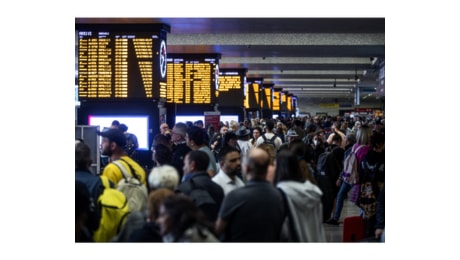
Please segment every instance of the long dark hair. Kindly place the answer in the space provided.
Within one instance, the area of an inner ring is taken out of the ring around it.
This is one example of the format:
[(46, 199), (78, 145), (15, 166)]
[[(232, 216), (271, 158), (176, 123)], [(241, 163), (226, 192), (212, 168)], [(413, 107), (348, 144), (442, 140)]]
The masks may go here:
[(276, 169), (275, 174), (276, 178), (276, 182), (291, 180), (293, 181), (304, 182), (305, 178), (300, 168), (297, 158), (296, 154), (292, 151), (287, 149), (283, 149), (277, 154), (276, 161)]

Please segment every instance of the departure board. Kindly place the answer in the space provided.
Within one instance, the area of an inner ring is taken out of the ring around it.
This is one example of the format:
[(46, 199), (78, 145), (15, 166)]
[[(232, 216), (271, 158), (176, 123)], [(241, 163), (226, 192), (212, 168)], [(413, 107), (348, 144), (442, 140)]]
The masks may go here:
[(245, 95), (244, 90), (247, 69), (220, 69), (219, 74), (218, 88), (216, 92), (217, 103), (221, 106), (236, 106), (240, 107), (243, 106), (244, 98)]
[(273, 96), (273, 87), (272, 89), (273, 84), (263, 84), (263, 89), (261, 92), (262, 96), (261, 101), (261, 108), (263, 109), (267, 109), (272, 110)]
[(125, 24), (121, 25), (113, 24), (76, 24), (77, 43), (78, 93), (79, 100), (95, 101), (101, 99), (150, 99), (166, 97), (166, 33), (170, 28), (161, 24)]
[(261, 87), (263, 79), (261, 78), (248, 78), (247, 81), (247, 94), (245, 98), (244, 105), (245, 109), (259, 109), (261, 108), (260, 95)]
[(276, 90), (276, 88), (273, 93), (273, 105), (272, 110), (275, 111), (279, 111), (280, 109), (280, 103), (281, 99), (280, 90)]
[(292, 95), (287, 95), (287, 110), (291, 112), (292, 112)]
[(215, 102), (215, 92), (218, 85), (218, 80), (219, 70), (218, 61), (220, 57), (220, 54), (169, 54), (167, 60), (167, 76), (166, 99), (166, 103), (185, 104), (211, 104)]

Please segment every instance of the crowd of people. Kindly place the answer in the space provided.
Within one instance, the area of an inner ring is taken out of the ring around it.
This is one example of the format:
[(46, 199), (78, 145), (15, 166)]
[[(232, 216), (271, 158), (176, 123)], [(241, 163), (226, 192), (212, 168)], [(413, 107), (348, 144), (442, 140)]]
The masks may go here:
[[(90, 147), (81, 140), (76, 140), (75, 150), (76, 188), (76, 219), (75, 242), (326, 242), (325, 225), (340, 226), (340, 217), (345, 199), (356, 192), (355, 204), (359, 207), (365, 227), (365, 237), (384, 242), (384, 119), (379, 117), (315, 117), (281, 119), (254, 119), (241, 122), (221, 122), (218, 130), (211, 126), (205, 127), (202, 121), (192, 122), (177, 122), (171, 129), (166, 123), (160, 124), (160, 133), (154, 136), (151, 147), (153, 167), (145, 171), (133, 158), (132, 143), (127, 140), (136, 136), (127, 132), (127, 127), (115, 121), (107, 131), (97, 132), (101, 139), (101, 154), (109, 160), (99, 175), (90, 171), (91, 155)], [(356, 154), (356, 173), (347, 172), (350, 154)]]

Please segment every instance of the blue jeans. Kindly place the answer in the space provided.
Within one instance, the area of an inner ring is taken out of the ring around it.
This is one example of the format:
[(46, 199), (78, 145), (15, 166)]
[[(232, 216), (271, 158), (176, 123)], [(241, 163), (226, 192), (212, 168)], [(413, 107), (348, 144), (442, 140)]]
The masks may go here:
[(334, 220), (338, 221), (340, 218), (340, 217), (344, 202), (344, 198), (346, 194), (350, 191), (353, 185), (346, 183), (347, 182), (342, 182), (341, 186), (337, 195), (337, 198), (335, 211), (333, 217)]

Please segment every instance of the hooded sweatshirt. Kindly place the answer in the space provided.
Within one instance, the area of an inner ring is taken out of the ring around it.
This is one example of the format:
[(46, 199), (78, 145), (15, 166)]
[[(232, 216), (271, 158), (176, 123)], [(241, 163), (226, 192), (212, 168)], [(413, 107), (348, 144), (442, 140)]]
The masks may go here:
[[(320, 189), (309, 181), (303, 183), (295, 181), (282, 181), (277, 184), (277, 187), (281, 189), (286, 195), (287, 202), (292, 218), (294, 228), (298, 238), (299, 238), (300, 242), (327, 242), (326, 236), (322, 222), (322, 206), (321, 199), (322, 193)], [(283, 230), (289, 230), (287, 227), (288, 223), (286, 221), (284, 224)]]

